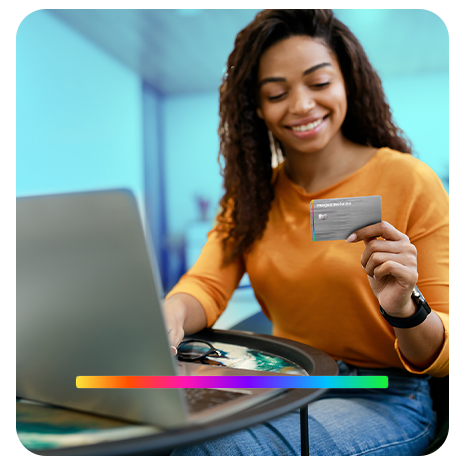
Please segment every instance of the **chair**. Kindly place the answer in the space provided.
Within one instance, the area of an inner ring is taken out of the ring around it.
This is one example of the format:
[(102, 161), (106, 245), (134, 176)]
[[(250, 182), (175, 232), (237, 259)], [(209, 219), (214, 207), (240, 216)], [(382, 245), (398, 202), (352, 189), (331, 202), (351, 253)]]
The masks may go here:
[(441, 378), (431, 378), (429, 382), (431, 390), (431, 394), (433, 401), (433, 407), (437, 414), (437, 426), (435, 438), (433, 442), (429, 446), (423, 454), (425, 455), (431, 454), (442, 446), (447, 437), (449, 428), (449, 376)]

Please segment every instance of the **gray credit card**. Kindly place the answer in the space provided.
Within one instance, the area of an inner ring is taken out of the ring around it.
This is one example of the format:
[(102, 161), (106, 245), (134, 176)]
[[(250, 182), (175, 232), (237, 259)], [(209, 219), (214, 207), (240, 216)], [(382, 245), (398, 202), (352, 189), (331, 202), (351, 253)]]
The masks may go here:
[(311, 217), (312, 241), (346, 240), (353, 232), (366, 226), (381, 222), (381, 196), (377, 196), (354, 197), (316, 200), (311, 200)]

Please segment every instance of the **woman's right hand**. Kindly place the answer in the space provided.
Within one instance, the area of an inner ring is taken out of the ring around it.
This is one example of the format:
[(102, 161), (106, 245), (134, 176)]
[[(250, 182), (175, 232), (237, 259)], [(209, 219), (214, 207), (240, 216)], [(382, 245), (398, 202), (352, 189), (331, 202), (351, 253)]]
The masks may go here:
[(168, 335), (169, 342), (171, 346), (172, 354), (175, 355), (177, 354), (177, 347), (182, 340), (184, 336), (184, 332), (183, 325), (185, 318), (183, 314), (184, 312), (182, 306), (178, 304), (171, 298), (170, 300), (166, 301), (163, 307), (166, 328)]
[(173, 355), (177, 354), (177, 347), (184, 337), (184, 335), (197, 332), (206, 327), (206, 315), (200, 303), (193, 297), (187, 294), (180, 293), (174, 295), (164, 302), (163, 308), (165, 323), (169, 341)]

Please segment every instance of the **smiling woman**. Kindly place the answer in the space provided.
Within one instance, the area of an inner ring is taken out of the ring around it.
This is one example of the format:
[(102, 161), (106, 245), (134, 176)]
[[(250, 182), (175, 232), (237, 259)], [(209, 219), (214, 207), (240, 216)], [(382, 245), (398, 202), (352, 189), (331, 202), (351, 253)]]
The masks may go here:
[[(427, 380), (432, 376), (441, 377), (448, 375), (448, 226), (448, 196), (435, 172), (411, 155), (411, 145), (394, 122), (378, 76), (353, 33), (328, 10), (265, 10), (237, 35), (220, 91), (220, 148), (224, 163), (224, 193), (217, 221), (197, 262), (167, 296), (164, 308), (172, 345), (177, 346), (184, 335), (215, 324), (244, 273), (248, 273), (257, 301), (273, 325), (273, 335), (313, 345), (338, 360), (341, 375), (388, 375), (390, 382), (387, 390), (339, 389), (308, 406), (310, 455), (421, 455), (434, 437), (436, 423)], [(222, 439), (174, 451), (174, 455), (294, 455), (300, 452), (298, 414), (292, 414)], [(310, 207), (313, 200), (369, 196), (382, 196), (382, 221), (357, 230), (345, 241), (311, 241)], [(284, 160), (273, 169), (271, 147), (280, 147)], [(423, 296), (415, 291), (416, 283)]]
[[(346, 115), (347, 103), (344, 81), (336, 59), (332, 58), (326, 46), (309, 37), (295, 36), (282, 41), (267, 50), (261, 57), (258, 77), (259, 97), (258, 116), (263, 119), (267, 127), (282, 144), (288, 159), (289, 153), (307, 152), (305, 147), (310, 142), (315, 149), (314, 143), (324, 146), (339, 131)], [(324, 132), (325, 140), (320, 134)], [(271, 77), (280, 75), (285, 77)]]
[[(235, 205), (233, 212), (234, 226), (230, 229), (229, 238), (235, 240), (235, 246), (231, 252), (231, 258), (244, 252), (263, 233), (272, 195), (269, 182), (272, 173), (262, 159), (269, 151), (268, 130), (285, 154), (286, 160), (284, 167), (288, 176), (307, 191), (316, 191), (333, 184), (360, 168), (373, 156), (375, 147), (387, 146), (405, 153), (411, 153), (410, 143), (395, 125), (378, 76), (358, 41), (346, 26), (334, 18), (330, 10), (315, 10), (314, 16), (305, 18), (305, 10), (301, 10), (298, 17), (291, 10), (282, 10), (271, 14), (283, 16), (275, 25), (265, 15), (271, 12), (263, 12), (246, 28), (237, 35), (235, 47), (228, 60), (228, 69), (220, 90), (220, 108), (221, 122), (219, 131), (222, 136), (221, 153), (226, 163), (224, 171), (226, 193), (223, 198), (221, 218), (225, 219), (228, 202), (233, 201)], [(305, 138), (303, 134), (288, 130), (290, 126), (312, 123), (322, 117), (322, 127), (313, 132), (322, 136)], [(304, 152), (307, 145), (314, 152), (309, 165), (307, 157), (297, 156), (299, 146)], [(254, 34), (258, 35), (255, 47), (250, 47), (249, 39)], [(288, 105), (293, 105), (282, 122), (282, 113)], [(332, 152), (330, 159), (323, 154), (328, 151)], [(237, 189), (238, 181), (243, 188)], [(290, 146), (287, 140), (294, 140)], [(301, 141), (295, 145), (297, 137)]]

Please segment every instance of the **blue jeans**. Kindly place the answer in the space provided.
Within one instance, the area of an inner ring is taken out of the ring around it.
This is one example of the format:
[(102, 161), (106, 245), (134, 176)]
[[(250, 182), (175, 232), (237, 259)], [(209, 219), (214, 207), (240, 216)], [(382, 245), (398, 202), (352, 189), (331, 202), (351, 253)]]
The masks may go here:
[[(351, 366), (339, 361), (340, 375), (389, 375), (389, 389), (332, 389), (322, 398), (308, 405), (309, 425), (309, 454), (313, 456), (338, 456), (355, 455), (398, 456), (421, 455), (434, 438), (436, 420), (426, 376), (417, 376), (399, 369), (367, 369)], [(176, 456), (188, 455), (214, 456), (289, 456), (300, 455), (300, 415), (298, 410), (268, 422), (236, 432), (226, 436), (192, 445), (175, 449), (171, 455)]]

